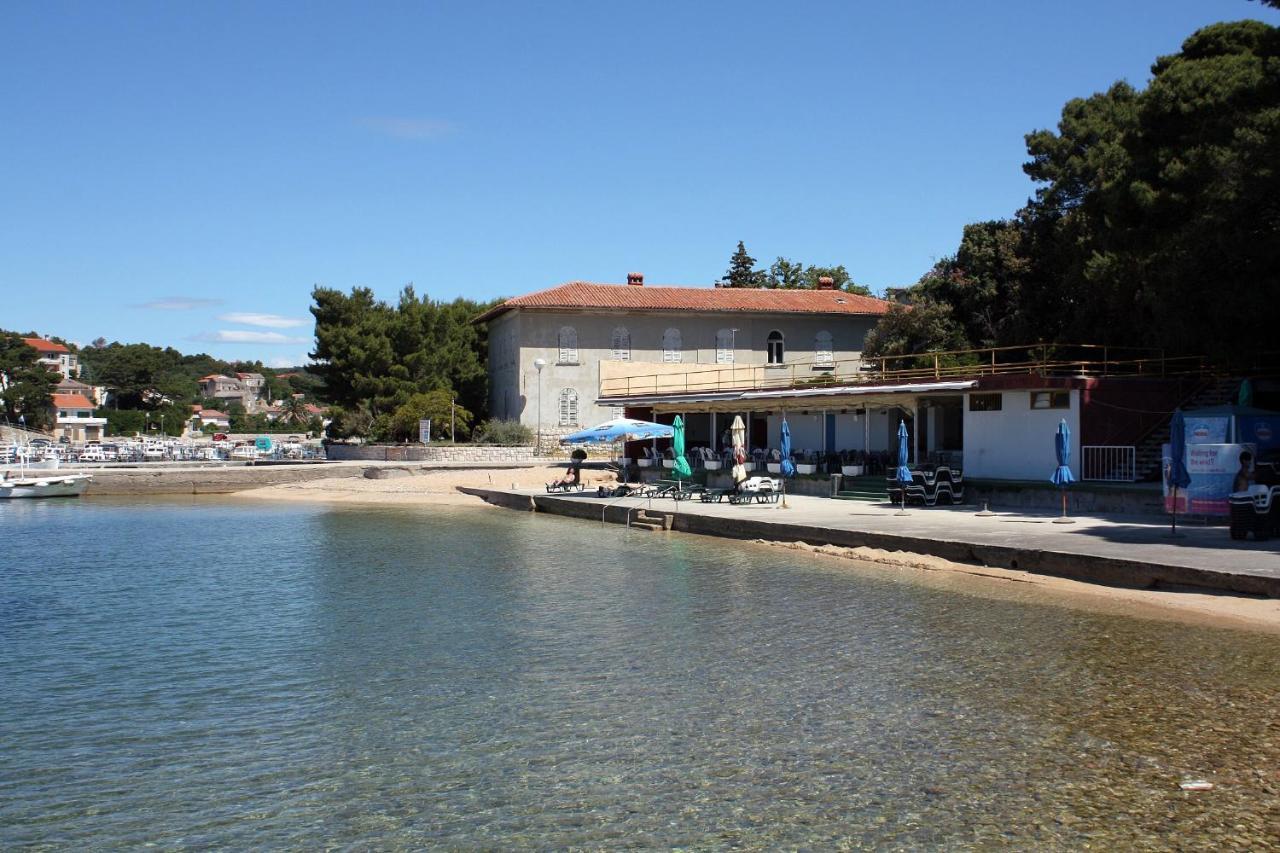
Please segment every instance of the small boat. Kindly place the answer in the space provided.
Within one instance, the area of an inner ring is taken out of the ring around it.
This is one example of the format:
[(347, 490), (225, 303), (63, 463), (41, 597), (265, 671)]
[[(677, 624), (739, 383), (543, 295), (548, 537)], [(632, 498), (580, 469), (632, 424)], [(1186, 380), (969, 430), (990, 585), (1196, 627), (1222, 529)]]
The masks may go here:
[(22, 448), (28, 451), (19, 455), (20, 463), (19, 468), (0, 470), (0, 499), (63, 497), (73, 497), (83, 494), (92, 480), (92, 475), (78, 472), (60, 472), (60, 458), (55, 455), (47, 456), (39, 462), (29, 462), (31, 448)]

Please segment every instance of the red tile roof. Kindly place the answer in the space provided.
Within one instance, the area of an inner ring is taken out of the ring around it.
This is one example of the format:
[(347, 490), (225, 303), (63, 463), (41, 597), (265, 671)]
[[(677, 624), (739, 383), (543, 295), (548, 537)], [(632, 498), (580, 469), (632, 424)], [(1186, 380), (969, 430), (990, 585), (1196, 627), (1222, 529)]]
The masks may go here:
[(207, 420), (219, 419), (224, 420), (228, 419), (227, 415), (219, 411), (210, 409), (203, 409), (196, 414), (202, 419)]
[(34, 338), (23, 338), (23, 342), (42, 353), (69, 353), (67, 346), (36, 337)]
[(851, 294), (836, 290), (720, 288), (670, 286), (643, 286), (571, 282), (556, 287), (509, 299), (480, 316), (476, 321), (486, 321), (514, 308), (541, 310), (572, 310), (595, 309), (657, 311), (679, 311), (877, 315), (887, 313), (890, 303), (882, 299)]
[(82, 394), (76, 394), (52, 394), (53, 406), (58, 409), (93, 409), (95, 404)]

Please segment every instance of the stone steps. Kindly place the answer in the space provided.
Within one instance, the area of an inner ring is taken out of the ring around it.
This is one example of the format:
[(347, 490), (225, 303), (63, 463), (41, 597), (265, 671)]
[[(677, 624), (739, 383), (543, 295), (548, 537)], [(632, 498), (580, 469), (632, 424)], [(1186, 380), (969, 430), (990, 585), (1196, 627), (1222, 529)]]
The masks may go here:
[(669, 514), (652, 514), (641, 508), (630, 522), (630, 527), (652, 531), (670, 530), (673, 522), (673, 516)]

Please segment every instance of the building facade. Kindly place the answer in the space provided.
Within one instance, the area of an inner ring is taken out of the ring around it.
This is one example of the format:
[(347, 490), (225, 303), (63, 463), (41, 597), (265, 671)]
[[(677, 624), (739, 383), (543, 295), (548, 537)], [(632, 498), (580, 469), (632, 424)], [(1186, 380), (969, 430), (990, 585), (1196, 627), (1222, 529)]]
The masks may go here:
[(24, 343), (36, 350), (38, 354), (38, 362), (63, 377), (73, 379), (80, 375), (80, 368), (77, 355), (73, 353), (64, 345), (41, 338), (23, 338)]
[(54, 393), (52, 397), (55, 419), (55, 425), (52, 431), (54, 438), (74, 444), (100, 440), (104, 437), (107, 419), (94, 416), (94, 404), (88, 397), (78, 393)]
[(575, 282), (508, 300), (479, 318), (489, 329), (490, 412), (497, 418), (518, 420), (544, 436), (558, 436), (623, 414), (621, 407), (598, 404), (603, 381), (661, 384), (663, 376), (683, 376), (699, 366), (708, 367), (709, 381), (731, 382), (748, 369), (766, 376), (819, 378), (860, 358), (866, 335), (889, 306), (885, 301), (826, 288), (818, 290), (778, 290), (645, 286), (641, 275), (632, 273), (626, 285)]

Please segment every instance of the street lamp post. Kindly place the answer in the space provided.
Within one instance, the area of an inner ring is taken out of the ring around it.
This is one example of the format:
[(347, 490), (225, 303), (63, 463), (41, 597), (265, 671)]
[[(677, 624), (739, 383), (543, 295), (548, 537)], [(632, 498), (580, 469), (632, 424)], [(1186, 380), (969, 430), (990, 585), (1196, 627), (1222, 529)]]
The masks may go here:
[(542, 418), (541, 395), (541, 378), (542, 372), (548, 362), (541, 358), (536, 358), (533, 363), (538, 375), (537, 384), (538, 384), (537, 393), (537, 442), (535, 446), (535, 455), (541, 452), (541, 436)]

